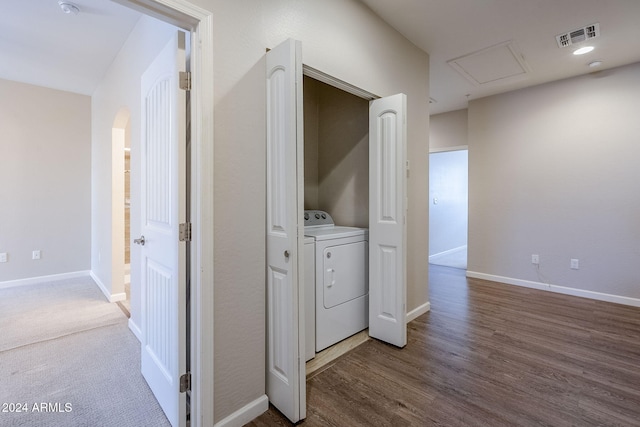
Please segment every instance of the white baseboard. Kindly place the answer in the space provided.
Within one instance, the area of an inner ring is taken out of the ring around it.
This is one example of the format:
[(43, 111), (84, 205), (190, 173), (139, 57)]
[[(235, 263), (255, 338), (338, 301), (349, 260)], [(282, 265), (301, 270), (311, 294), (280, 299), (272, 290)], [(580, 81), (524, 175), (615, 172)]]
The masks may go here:
[(463, 245), (463, 246), (458, 247), (444, 251), (431, 255), (428, 257), (430, 263), (437, 260), (440, 257), (448, 255), (452, 253), (458, 252), (461, 251), (467, 251), (467, 245)]
[(126, 294), (125, 292), (121, 292), (123, 293), (112, 294), (110, 298), (110, 302), (114, 302), (127, 300), (126, 299)]
[(530, 288), (554, 292), (569, 295), (581, 297), (631, 306), (640, 307), (640, 299), (609, 294), (586, 290), (555, 285), (506, 277), (471, 271), (466, 272), (467, 277), (475, 278), (497, 282)]
[(268, 396), (263, 395), (262, 396), (246, 405), (215, 424), (214, 427), (241, 427), (259, 416), (268, 410), (269, 406)]
[(407, 313), (406, 318), (406, 322), (408, 323), (415, 319), (421, 315), (430, 311), (430, 302), (427, 302), (423, 304), (414, 309)]
[(109, 292), (104, 284), (97, 276), (92, 270), (90, 274), (91, 277), (105, 296), (109, 302), (113, 303), (114, 302), (126, 300), (126, 294), (125, 292), (113, 294)]
[(140, 342), (142, 342), (142, 332), (138, 325), (134, 322), (132, 318), (129, 318), (128, 322), (128, 326), (129, 328)]
[(42, 276), (20, 279), (0, 282), (0, 289), (21, 286), (50, 282), (89, 276), (91, 271), (85, 269), (84, 271), (80, 271)]

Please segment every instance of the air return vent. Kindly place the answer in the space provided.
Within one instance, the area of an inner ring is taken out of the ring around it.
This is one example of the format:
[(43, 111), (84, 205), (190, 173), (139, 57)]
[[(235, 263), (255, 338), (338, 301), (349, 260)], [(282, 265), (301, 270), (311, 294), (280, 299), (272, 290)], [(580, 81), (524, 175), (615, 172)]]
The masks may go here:
[(595, 23), (590, 25), (561, 34), (556, 36), (557, 43), (560, 48), (567, 47), (580, 42), (593, 38), (600, 36), (599, 23)]

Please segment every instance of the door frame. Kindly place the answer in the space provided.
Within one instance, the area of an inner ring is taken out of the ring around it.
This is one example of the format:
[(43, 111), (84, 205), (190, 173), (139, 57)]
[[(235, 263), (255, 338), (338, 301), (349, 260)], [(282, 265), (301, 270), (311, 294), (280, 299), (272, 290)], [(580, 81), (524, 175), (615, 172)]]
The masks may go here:
[[(370, 102), (381, 98), (381, 97), (309, 66), (300, 58), (302, 69), (302, 79), (306, 76)], [(298, 329), (298, 363), (305, 367), (304, 358), (299, 356), (305, 353), (305, 344), (306, 336), (304, 322), (306, 317), (304, 310), (304, 288), (301, 281), (297, 284), (301, 293), (297, 297)], [(297, 270), (303, 276), (305, 262), (304, 257), (304, 229), (302, 218), (298, 217), (297, 255)], [(301, 148), (300, 144), (296, 144), (296, 159), (297, 164), (296, 177), (296, 192), (304, 187), (304, 169), (300, 164), (304, 164), (304, 151), (300, 152)], [(304, 378), (302, 388), (299, 392), (300, 399), (299, 406), (300, 419), (306, 418), (306, 377), (302, 368), (301, 377)], [(402, 306), (405, 332), (407, 326), (406, 305), (404, 302)], [(402, 162), (402, 169), (406, 186), (406, 176), (405, 172), (406, 153)], [(403, 260), (405, 267), (404, 285), (406, 290), (406, 255)], [(406, 204), (402, 212), (403, 219), (406, 214)], [(406, 245), (406, 223), (403, 239)], [(370, 106), (366, 115), (370, 119)], [(298, 198), (303, 200), (304, 196), (298, 194)], [(371, 146), (371, 137), (369, 137), (369, 146)], [(302, 86), (302, 82), (300, 82), (299, 92)], [(406, 248), (402, 252), (406, 253)], [(264, 376), (268, 376), (267, 371)]]
[(190, 362), (192, 379), (190, 409), (192, 427), (214, 425), (214, 365), (214, 346), (213, 239), (213, 147), (214, 126), (213, 117), (214, 98), (213, 93), (213, 13), (183, 0), (114, 0), (125, 6), (173, 25), (191, 33), (191, 53), (190, 62), (192, 87), (191, 94), (191, 135), (190, 176), (191, 182), (190, 205), (192, 229), (190, 273), (191, 277), (191, 290), (190, 303), (191, 309)]

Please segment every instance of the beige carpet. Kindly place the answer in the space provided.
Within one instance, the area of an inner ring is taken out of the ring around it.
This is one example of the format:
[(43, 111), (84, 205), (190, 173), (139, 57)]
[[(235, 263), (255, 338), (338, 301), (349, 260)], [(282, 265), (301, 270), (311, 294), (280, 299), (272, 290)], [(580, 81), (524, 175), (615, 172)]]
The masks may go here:
[(87, 277), (49, 283), (0, 289), (0, 352), (29, 344), (107, 325), (115, 324), (123, 319), (123, 313), (116, 304), (110, 304), (91, 279)]
[(0, 404), (18, 404), (23, 411), (0, 411), (0, 426), (96, 426), (107, 427), (148, 426), (169, 427), (169, 423), (140, 372), (140, 344), (127, 326), (127, 318), (116, 304), (109, 303), (89, 277), (40, 285), (25, 286), (0, 290)]
[(462, 269), (467, 269), (467, 246), (463, 246), (455, 250), (449, 251), (443, 254), (439, 254), (435, 255), (429, 257), (429, 263), (431, 264)]

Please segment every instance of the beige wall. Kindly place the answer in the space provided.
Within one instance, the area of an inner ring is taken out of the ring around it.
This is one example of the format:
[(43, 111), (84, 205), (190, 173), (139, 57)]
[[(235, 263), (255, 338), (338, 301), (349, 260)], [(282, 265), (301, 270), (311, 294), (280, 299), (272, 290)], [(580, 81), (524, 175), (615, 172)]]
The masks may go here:
[(427, 301), (428, 193), (428, 55), (410, 43), (361, 3), (353, 0), (274, 0), (267, 2), (259, 0), (228, 1), (224, 0), (193, 0), (214, 14), (215, 170), (215, 416), (218, 421), (264, 394), (265, 356), (265, 95), (265, 50), (273, 47), (290, 37), (300, 40), (305, 64), (382, 97), (404, 91), (408, 97), (408, 155), (412, 162), (409, 182), (408, 303), (407, 310), (411, 310)]
[[(640, 93), (640, 63), (473, 101), (469, 104), (469, 270), (504, 278), (551, 284), (572, 289), (631, 298), (640, 304), (640, 196), (639, 139), (638, 100)], [(540, 275), (531, 264), (531, 254), (540, 255)], [(571, 258), (580, 259), (580, 270), (570, 270)]]
[(307, 201), (307, 191), (311, 192), (308, 202), (310, 207), (304, 209), (323, 209), (331, 214), (336, 224), (347, 226), (368, 227), (369, 197), (369, 143), (368, 136), (369, 126), (368, 101), (323, 83), (305, 77), (305, 89), (310, 89), (304, 93), (305, 113), (305, 137), (309, 136), (309, 142), (305, 139), (305, 165), (310, 167), (310, 172), (305, 171), (305, 201)]
[[(113, 172), (115, 163), (120, 162), (124, 170), (123, 149), (112, 155), (112, 130), (115, 126), (125, 130), (125, 137), (130, 140), (131, 235), (140, 236), (140, 125), (141, 97), (140, 76), (176, 31), (175, 27), (143, 15), (135, 27), (92, 96), (92, 201), (91, 266), (95, 279), (100, 282), (107, 291), (116, 294), (124, 292), (124, 265), (125, 249), (122, 241), (124, 237), (124, 176), (118, 175), (122, 188), (114, 188)], [(137, 329), (141, 326), (141, 313), (139, 280), (140, 274), (140, 252), (135, 244), (131, 249), (131, 321)], [(122, 208), (113, 214), (120, 216), (114, 221), (112, 217), (112, 204), (116, 203), (115, 198)], [(121, 235), (115, 234), (119, 226)]]
[[(58, 274), (86, 271), (90, 268), (90, 214), (91, 97), (0, 79), (0, 252), (8, 252), (8, 262), (0, 264), (0, 282)], [(32, 250), (41, 250), (41, 260), (32, 260)]]
[(468, 109), (463, 109), (450, 112), (433, 115), (430, 117), (429, 138), (430, 151), (443, 151), (454, 148), (459, 148), (467, 145), (468, 133)]
[(316, 80), (304, 76), (303, 82), (304, 140), (304, 209), (320, 209), (319, 204), (318, 154), (319, 146), (319, 91), (320, 83)]

